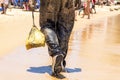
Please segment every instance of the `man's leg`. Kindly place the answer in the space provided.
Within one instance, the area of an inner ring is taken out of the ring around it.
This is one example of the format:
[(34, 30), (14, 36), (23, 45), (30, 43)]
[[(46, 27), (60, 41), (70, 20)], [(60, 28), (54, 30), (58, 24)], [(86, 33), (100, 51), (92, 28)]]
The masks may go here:
[(49, 54), (52, 58), (53, 63), (52, 64), (52, 71), (54, 75), (56, 75), (61, 72), (63, 68), (63, 64), (61, 63), (63, 63), (63, 59), (64, 57), (63, 52), (62, 52), (60, 47), (59, 44), (58, 39), (56, 34), (52, 29), (48, 28), (45, 28), (42, 30), (45, 35), (46, 39), (46, 42), (48, 46), (49, 52)]
[(65, 71), (66, 61), (65, 60), (67, 53), (68, 49), (68, 45), (69, 35), (68, 36), (69, 33), (65, 31), (65, 29), (61, 26), (62, 27), (59, 26), (60, 29), (59, 29), (57, 34), (58, 36), (60, 46), (62, 51), (63, 51), (64, 55), (63, 66), (64, 66), (63, 71)]
[(63, 67), (63, 63), (62, 65), (64, 56), (63, 54), (64, 54), (62, 50), (61, 49), (60, 44), (59, 46), (58, 36), (56, 34), (57, 31), (56, 30), (57, 25), (55, 24), (57, 24), (58, 14), (61, 8), (61, 1), (63, 0), (41, 0), (40, 5), (41, 5), (40, 8), (40, 25), (44, 34), (45, 34), (46, 38), (46, 42), (48, 46), (49, 53), (53, 60), (52, 67), (52, 72), (56, 74), (61, 72), (61, 71)]
[(68, 50), (68, 46), (70, 35), (72, 31), (74, 24), (75, 15), (75, 11), (72, 4), (70, 4), (71, 3), (73, 2), (70, 2), (69, 5), (69, 6), (64, 7), (60, 12), (58, 17), (58, 21), (57, 34), (59, 42), (59, 44), (61, 48), (64, 53), (64, 59), (63, 64), (65, 68), (66, 65), (66, 61), (65, 60)]

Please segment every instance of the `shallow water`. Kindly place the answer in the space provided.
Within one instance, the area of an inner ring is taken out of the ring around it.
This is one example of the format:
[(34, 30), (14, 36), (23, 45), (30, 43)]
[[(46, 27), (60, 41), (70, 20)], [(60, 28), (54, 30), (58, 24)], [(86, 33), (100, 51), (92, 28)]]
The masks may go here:
[[(82, 49), (83, 51), (85, 47), (86, 51), (88, 51), (87, 48), (91, 50), (92, 51), (94, 51), (99, 48), (101, 52), (102, 50), (103, 54), (105, 52), (101, 49), (106, 49), (103, 47), (113, 47), (113, 49), (110, 50), (114, 50), (115, 45), (116, 47), (119, 46), (120, 46), (120, 21), (119, 23), (120, 19), (120, 15), (112, 17), (111, 17), (103, 19), (104, 18), (100, 19), (94, 23), (88, 24), (90, 25), (83, 29), (80, 29), (76, 31), (71, 34), (70, 42), (69, 46), (70, 44), (70, 50), (73, 49), (71, 50), (76, 50), (76, 49), (80, 51), (80, 53)], [(120, 51), (117, 51), (117, 53), (120, 53)], [(92, 50), (93, 49), (95, 50)]]
[[(116, 16), (115, 16), (107, 18), (107, 17), (103, 19), (104, 18), (97, 20), (99, 21), (95, 21), (85, 28), (81, 30), (78, 30), (71, 35), (70, 41), (69, 54), (68, 58), (71, 56), (71, 60), (68, 59), (68, 62), (71, 61), (69, 62), (75, 61), (79, 62), (79, 64), (74, 62), (74, 65), (80, 67), (82, 71), (80, 75), (79, 73), (80, 78), (84, 80), (119, 80), (120, 78), (119, 76), (120, 72), (120, 15)], [(73, 66), (73, 64), (69, 64), (69, 66)], [(73, 55), (77, 55), (75, 58)], [(88, 77), (85, 77), (86, 76)]]

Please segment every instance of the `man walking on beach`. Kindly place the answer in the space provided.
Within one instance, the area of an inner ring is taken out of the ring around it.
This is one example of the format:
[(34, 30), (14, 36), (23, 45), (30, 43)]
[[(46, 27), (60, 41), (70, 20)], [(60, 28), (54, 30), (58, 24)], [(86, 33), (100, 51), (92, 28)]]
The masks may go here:
[(48, 46), (48, 50), (49, 54), (52, 58), (52, 72), (53, 74), (51, 75), (58, 75), (61, 71), (65, 71), (65, 67), (66, 63), (65, 59), (67, 54), (68, 48), (68, 44), (70, 35), (74, 25), (75, 10), (74, 9), (73, 0), (40, 0), (40, 25), (41, 29), (44, 34), (46, 38), (46, 42)]

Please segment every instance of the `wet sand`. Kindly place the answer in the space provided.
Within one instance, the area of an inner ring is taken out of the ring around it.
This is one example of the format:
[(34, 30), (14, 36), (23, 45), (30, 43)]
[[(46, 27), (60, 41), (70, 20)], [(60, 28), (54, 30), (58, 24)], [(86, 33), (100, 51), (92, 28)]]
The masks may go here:
[[(48, 46), (39, 48), (33, 49), (27, 51), (25, 48), (25, 40), (32, 25), (32, 21), (31, 14), (30, 12), (23, 12), (20, 10), (13, 9), (12, 12), (8, 11), (7, 15), (0, 15), (1, 20), (0, 21), (0, 33), (1, 31), (0, 38), (0, 45), (1, 43), (0, 50), (0, 56), (1, 54), (0, 61), (0, 67), (1, 65), (0, 72), (0, 80), (52, 80), (120, 80), (119, 73), (120, 75), (120, 46), (119, 35), (120, 25), (118, 24), (120, 20), (116, 17), (119, 13), (120, 15), (120, 10), (118, 11), (114, 11), (110, 12), (108, 7), (104, 7), (104, 9), (100, 8), (96, 9), (98, 10), (97, 14), (92, 15), (90, 20), (88, 20), (86, 15), (84, 18), (80, 18), (80, 16), (77, 16), (77, 21), (75, 21), (75, 26), (74, 28), (70, 39), (68, 57), (67, 55), (66, 61), (67, 59), (67, 64), (66, 68), (68, 72), (66, 73), (62, 73), (62, 75), (67, 78), (59, 79), (51, 77), (51, 69), (50, 67), (51, 63), (51, 59), (48, 54), (47, 51), (47, 47)], [(36, 25), (39, 26), (38, 20), (39, 18), (39, 13), (35, 13)]]

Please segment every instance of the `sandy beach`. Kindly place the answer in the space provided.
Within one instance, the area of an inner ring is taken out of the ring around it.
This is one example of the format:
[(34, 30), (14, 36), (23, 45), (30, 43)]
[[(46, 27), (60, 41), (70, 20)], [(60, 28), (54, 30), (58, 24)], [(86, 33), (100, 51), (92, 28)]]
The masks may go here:
[[(120, 54), (117, 55), (119, 56), (113, 55), (117, 58), (112, 58), (115, 64), (108, 65), (109, 61), (108, 57), (107, 59), (105, 58), (109, 56), (108, 55), (100, 54), (98, 55), (94, 53), (90, 53), (93, 55), (89, 55), (87, 56), (83, 54), (69, 54), (67, 58), (68, 63), (67, 67), (68, 73), (62, 73), (64, 74), (66, 78), (64, 79), (57, 79), (50, 76), (51, 70), (50, 66), (48, 65), (51, 65), (51, 58), (49, 58), (49, 56), (47, 52), (47, 46), (35, 49), (29, 50), (27, 51), (25, 48), (25, 41), (27, 37), (32, 26), (32, 13), (28, 11), (23, 11), (20, 9), (8, 9), (8, 10), (6, 15), (0, 15), (0, 67), (1, 65), (0, 72), (0, 80), (120, 80), (119, 73), (120, 75), (120, 68), (119, 70), (120, 65), (118, 64), (120, 61)], [(81, 18), (81, 16), (77, 15), (73, 31), (73, 33), (83, 29), (94, 23), (96, 23), (101, 19), (103, 19), (110, 16), (120, 15), (120, 9), (118, 10), (110, 11), (109, 9), (110, 7), (109, 6), (105, 6), (102, 8), (97, 6), (96, 8), (97, 12), (96, 14), (91, 14), (91, 19), (87, 19), (87, 15), (83, 18)], [(39, 12), (35, 12), (35, 23), (38, 28), (39, 28)], [(115, 47), (113, 48), (119, 52), (116, 53), (119, 53), (120, 44), (118, 44), (116, 49)], [(73, 50), (69, 49), (69, 53), (73, 53), (77, 51)], [(79, 60), (78, 55), (80, 55), (80, 63), (75, 61)], [(76, 64), (69, 64), (73, 62), (73, 63), (76, 62)], [(80, 46), (79, 44), (75, 47), (79, 47)], [(86, 52), (87, 53), (89, 52), (91, 48)], [(90, 46), (93, 47), (94, 45)], [(96, 56), (97, 58), (93, 57)], [(96, 50), (95, 50), (96, 52), (98, 51)], [(105, 62), (103, 61), (106, 60)], [(97, 59), (98, 57), (98, 61)], [(102, 68), (101, 66), (102, 64)]]
[[(0, 40), (0, 45), (1, 43), (0, 50), (0, 55), (2, 55), (8, 53), (12, 51), (16, 48), (20, 46), (23, 46), (25, 43), (25, 41), (31, 28), (33, 24), (32, 23), (32, 16), (31, 14), (33, 13), (29, 12), (23, 11), (19, 9), (12, 9), (11, 12), (8, 8), (8, 11), (6, 15), (0, 15), (0, 33), (1, 31), (0, 37), (1, 35)], [(38, 27), (39, 27), (39, 13), (37, 13), (39, 12), (35, 13), (35, 22)]]

